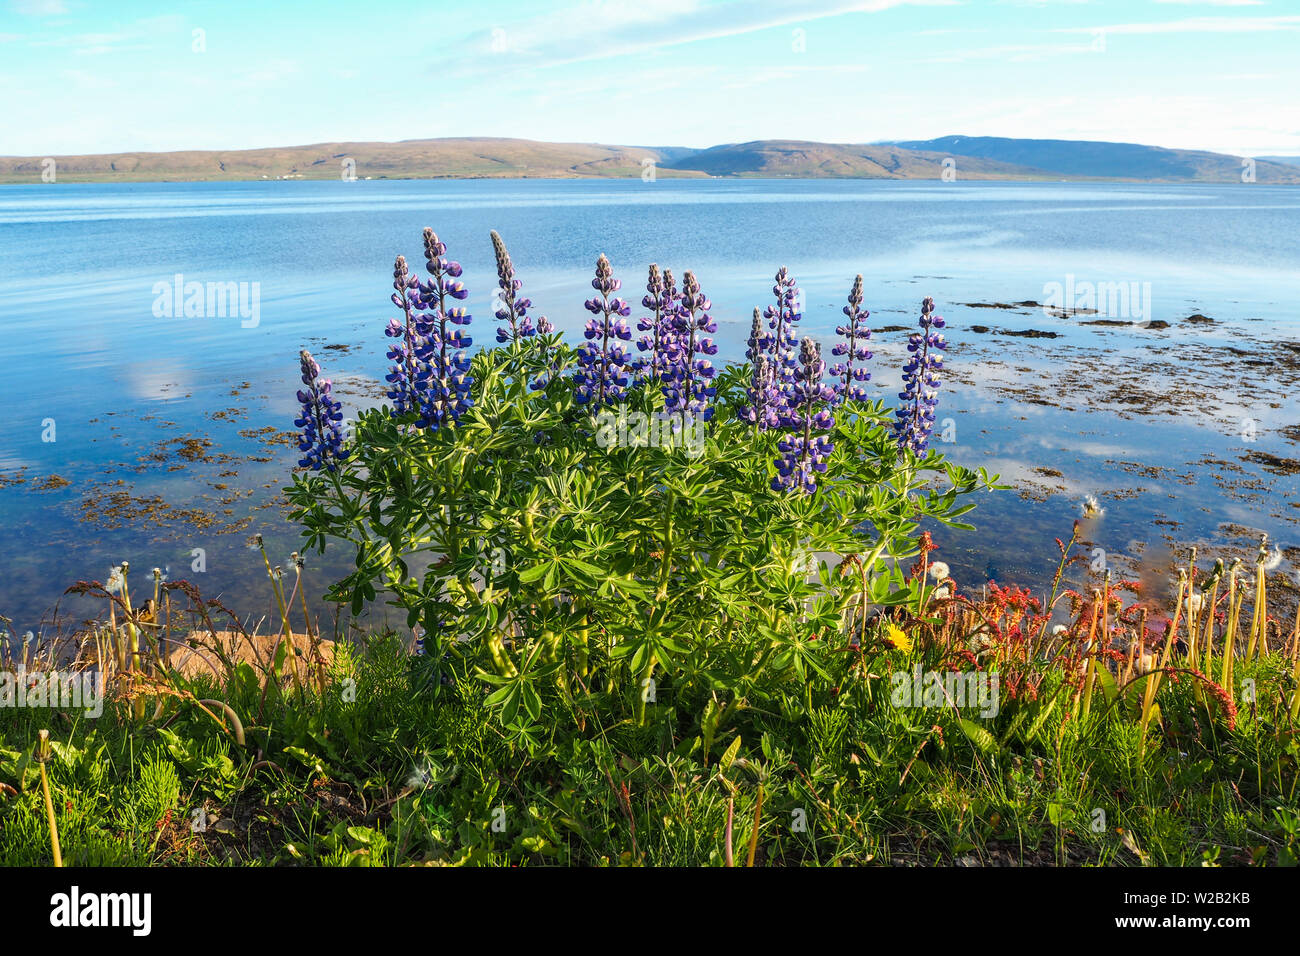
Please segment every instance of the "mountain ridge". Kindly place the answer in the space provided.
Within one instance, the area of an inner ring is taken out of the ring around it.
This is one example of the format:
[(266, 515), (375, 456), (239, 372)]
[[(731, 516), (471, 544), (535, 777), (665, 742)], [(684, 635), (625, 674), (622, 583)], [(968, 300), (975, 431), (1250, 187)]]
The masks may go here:
[(1067, 176), (1161, 182), (1211, 181), (1216, 182), (1244, 181), (1242, 176), (1252, 162), (1256, 182), (1295, 182), (1295, 168), (1263, 157), (1251, 158), (1200, 150), (1173, 149), (1130, 143), (1084, 140), (1024, 139), (955, 135), (929, 140), (897, 141), (887, 144), (906, 149), (944, 152), (969, 159), (986, 159), (1053, 170)]
[[(773, 139), (721, 144), (705, 148), (608, 145), (599, 143), (558, 143), (498, 137), (425, 138), (390, 142), (335, 141), (295, 146), (229, 150), (143, 151), (46, 157), (0, 156), (0, 183), (38, 183), (49, 179), (50, 158), (55, 182), (234, 181), (269, 179), (500, 178), (620, 178), (653, 176), (669, 178), (816, 178), (1006, 180), (1063, 180), (1157, 182), (1241, 182), (1249, 164), (1241, 157), (1199, 150), (1176, 150), (1130, 143), (949, 136), (933, 139), (855, 144)], [(1300, 184), (1300, 157), (1254, 158), (1254, 182)]]

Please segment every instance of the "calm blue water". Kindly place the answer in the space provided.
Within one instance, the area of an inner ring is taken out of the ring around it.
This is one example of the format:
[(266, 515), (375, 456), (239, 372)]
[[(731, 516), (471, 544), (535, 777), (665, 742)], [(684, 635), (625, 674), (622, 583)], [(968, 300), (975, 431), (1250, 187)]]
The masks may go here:
[[(383, 369), (390, 274), (395, 253), (419, 263), (421, 229), (431, 224), (463, 264), (482, 343), (495, 279), (488, 230), (501, 231), (537, 309), (570, 333), (580, 329), (595, 255), (604, 251), (636, 301), (648, 262), (695, 272), (714, 302), (723, 357), (738, 358), (753, 306), (766, 304), (775, 268), (787, 264), (805, 291), (806, 330), (825, 337), (832, 331), (855, 272), (863, 273), (873, 325), (911, 325), (923, 295), (933, 295), (950, 322), (954, 378), (942, 406), (957, 426), (953, 457), (1022, 478), (1041, 465), (1061, 471), (1064, 490), (1032, 503), (1013, 493), (990, 497), (977, 513), (980, 535), (947, 540), (952, 564), (974, 582), (985, 575), (1039, 584), (1053, 536), (1066, 537), (1083, 493), (1098, 492), (1107, 506), (1107, 547), (1131, 555), (1153, 539), (1152, 520), (1176, 521), (1180, 540), (1210, 539), (1225, 520), (1267, 530), (1283, 546), (1299, 547), (1295, 481), (1245, 465), (1252, 492), (1226, 490), (1205, 456), (1237, 462), (1244, 446), (1233, 421), (1248, 416), (1260, 423), (1254, 447), (1288, 458), (1299, 454), (1280, 429), (1300, 423), (1295, 397), (1245, 387), (1231, 368), (1211, 388), (1225, 403), (1218, 415), (1122, 417), (1061, 393), (1062, 408), (1014, 402), (995, 390), (999, 362), (1041, 385), (1065, 359), (1109, 347), (1094, 374), (1157, 354), (1175, 371), (1161, 388), (1176, 386), (1187, 348), (1300, 337), (1300, 192), (1292, 187), (802, 181), (637, 181), (398, 181), (0, 186), (0, 400), (0, 610), (19, 632), (36, 626), (69, 583), (106, 576), (110, 565), (128, 559), (141, 583), (153, 565), (192, 580), (242, 613), (265, 614), (270, 596), (246, 539), (261, 530), (282, 561), (297, 543), (272, 499), (288, 475), (294, 449), (263, 442), (257, 430), (291, 430), (296, 351), (309, 346), (350, 403), (367, 402)], [(1150, 283), (1149, 317), (1175, 322), (1196, 311), (1220, 320), (1212, 327), (1153, 333), (1091, 329), (1041, 314), (968, 308), (961, 303), (1044, 300), (1048, 283), (1076, 281)], [(178, 273), (186, 281), (234, 283), (257, 293), (257, 316), (171, 317), (154, 288), (173, 284)], [(880, 394), (891, 391), (904, 333), (877, 335)], [(1012, 339), (971, 333), (972, 326), (1056, 329), (1058, 339)], [(178, 456), (177, 439), (207, 439), (201, 461)], [(1139, 477), (1114, 462), (1163, 465), (1170, 473)], [(332, 570), (315, 559), (309, 570), (318, 586)], [(190, 571), (196, 547), (205, 551), (206, 572)], [(71, 616), (90, 612), (84, 604), (64, 604)], [(69, 484), (44, 487), (53, 474)]]

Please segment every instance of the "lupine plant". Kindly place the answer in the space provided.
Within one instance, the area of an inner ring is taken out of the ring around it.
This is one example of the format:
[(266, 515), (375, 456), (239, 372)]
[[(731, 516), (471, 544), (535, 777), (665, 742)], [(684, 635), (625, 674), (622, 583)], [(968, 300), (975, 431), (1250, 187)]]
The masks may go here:
[(716, 333), (717, 327), (710, 314), (711, 302), (702, 292), (694, 273), (687, 271), (683, 280), (682, 295), (674, 316), (675, 341), (671, 344), (670, 367), (666, 376), (668, 380), (663, 389), (667, 410), (672, 414), (708, 422), (714, 414), (710, 402), (717, 392), (712, 382), (716, 372), (708, 357), (718, 352), (712, 338), (699, 333)]
[(770, 347), (772, 356), (780, 381), (792, 382), (798, 363), (797, 353), (799, 345), (795, 327), (801, 318), (801, 295), (795, 279), (790, 276), (786, 267), (782, 265), (776, 274), (773, 289), (776, 304), (767, 306), (763, 313), (771, 330)]
[(403, 311), (404, 322), (392, 318), (384, 334), (397, 340), (387, 353), (387, 357), (394, 363), (385, 379), (390, 385), (387, 395), (394, 403), (394, 407), (400, 414), (419, 408), (422, 403), (418, 392), (421, 386), (427, 384), (427, 371), (422, 359), (426, 348), (428, 330), (417, 316), (412, 296), (418, 284), (418, 278), (410, 273), (405, 257), (400, 255), (395, 259), (392, 302)]
[(746, 394), (747, 403), (741, 410), (741, 417), (752, 423), (761, 431), (779, 425), (782, 394), (772, 359), (768, 352), (771, 339), (764, 330), (760, 310), (756, 307), (753, 311), (751, 330), (747, 343), (746, 357), (749, 361), (750, 379)]
[(848, 320), (835, 330), (842, 340), (833, 347), (832, 354), (842, 359), (829, 370), (836, 379), (834, 387), (837, 397), (841, 400), (852, 399), (860, 402), (866, 398), (865, 384), (871, 377), (866, 363), (873, 357), (867, 346), (871, 333), (870, 327), (865, 323), (871, 313), (863, 307), (863, 277), (858, 274), (848, 297), (848, 303), (842, 310)]
[(903, 367), (904, 389), (899, 395), (901, 404), (895, 413), (894, 434), (900, 450), (908, 450), (920, 454), (927, 450), (933, 428), (943, 365), (943, 352), (947, 346), (942, 330), (946, 326), (943, 317), (934, 315), (935, 306), (932, 298), (927, 297), (923, 300), (919, 323), (921, 331), (910, 335), (908, 345), (909, 358)]
[(799, 362), (794, 384), (789, 387), (780, 424), (792, 433), (778, 442), (781, 455), (776, 461), (777, 475), (771, 480), (774, 491), (798, 489), (813, 495), (817, 489), (816, 474), (826, 472), (828, 458), (835, 448), (829, 438), (813, 433), (829, 431), (835, 422), (830, 407), (835, 397), (834, 389), (821, 382), (827, 365), (821, 358), (819, 345), (806, 336), (801, 343)]
[[(711, 306), (694, 274), (686, 273), (679, 298), (668, 270), (648, 281), (646, 308), (675, 327), (646, 358), (664, 377), (628, 385), (622, 350), (629, 308), (605, 256), (598, 261), (584, 342), (575, 351), (556, 336), (527, 336), (444, 365), (438, 356), (454, 318), (445, 301), (460, 290), (441, 244), (427, 232), (431, 279), (414, 294), (413, 329), (428, 312), (431, 399), (457, 412), (438, 417), (397, 402), (359, 413), (350, 447), (308, 458), (288, 492), (310, 545), (355, 551), (355, 571), (333, 585), (328, 596), (357, 610), (380, 599), (400, 609), (424, 643), (416, 667), (428, 669), (427, 693), (478, 681), (490, 690), (487, 701), (519, 746), (538, 747), (558, 720), (592, 733), (620, 719), (674, 741), (699, 732), (708, 750), (744, 708), (771, 706), (814, 674), (842, 668), (844, 652), (860, 639), (862, 606), (919, 608), (925, 591), (899, 564), (917, 553), (921, 523), (962, 527), (971, 491), (993, 488), (995, 479), (930, 455), (900, 457), (885, 406), (851, 393), (836, 402), (817, 344), (806, 338), (787, 377), (769, 351), (794, 329), (797, 291), (784, 269), (778, 276), (770, 342), (761, 327), (751, 337), (750, 363), (714, 369)], [(616, 402), (628, 415), (685, 411), (701, 431), (699, 447), (654, 440), (596, 441), (593, 410)], [(439, 386), (448, 368), (468, 387)], [(755, 428), (756, 395), (767, 428)]]
[(592, 285), (598, 294), (584, 303), (586, 310), (599, 317), (588, 320), (584, 333), (587, 342), (577, 355), (581, 368), (576, 378), (575, 400), (582, 404), (593, 403), (597, 406), (617, 403), (628, 383), (627, 370), (628, 354), (621, 342), (631, 340), (631, 331), (625, 319), (630, 313), (630, 305), (623, 299), (611, 294), (621, 289), (621, 280), (614, 277), (609, 261), (602, 253), (598, 259)]
[[(517, 296), (523, 284), (516, 276), (512, 260), (500, 235), (494, 230), (490, 233), (495, 255), (498, 279), (498, 306), (495, 311), (495, 317), (504, 324), (497, 329), (497, 343), (504, 343), (536, 335), (540, 330), (527, 314), (527, 310), (532, 304), (530, 299)], [(546, 322), (545, 316), (539, 322)]]
[(673, 326), (677, 304), (676, 291), (672, 284), (672, 275), (669, 270), (661, 273), (657, 264), (650, 264), (648, 272), (647, 293), (642, 300), (642, 306), (651, 313), (638, 320), (637, 329), (643, 333), (638, 339), (638, 349), (649, 354), (638, 360), (636, 368), (638, 381), (660, 381), (666, 377), (674, 350), (675, 332)]
[(446, 247), (429, 227), (424, 232), (424, 251), (429, 279), (416, 281), (413, 298), (416, 308), (424, 311), (416, 318), (418, 327), (429, 330), (421, 339), (422, 377), (428, 381), (421, 390), (421, 414), (417, 423), (419, 427), (444, 427), (453, 423), (471, 405), (470, 388), (472, 380), (469, 376), (470, 360), (465, 351), (472, 343), (472, 338), (457, 327), (469, 325), (472, 317), (461, 307), (451, 304), (453, 300), (464, 300), (469, 293), (459, 279), (463, 271), (459, 263), (445, 258)]
[(300, 355), (301, 381), (305, 387), (297, 391), (297, 398), (302, 408), (301, 415), (293, 422), (300, 432), (298, 447), (303, 456), (299, 463), (300, 467), (321, 470), (334, 471), (347, 456), (341, 426), (343, 417), (340, 403), (332, 397), (332, 381), (320, 379), (321, 369), (307, 350), (301, 350)]

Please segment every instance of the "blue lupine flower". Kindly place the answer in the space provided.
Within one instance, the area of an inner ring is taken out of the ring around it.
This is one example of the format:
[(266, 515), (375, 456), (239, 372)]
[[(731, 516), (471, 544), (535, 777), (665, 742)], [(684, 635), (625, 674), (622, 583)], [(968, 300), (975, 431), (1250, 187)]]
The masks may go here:
[(927, 297), (923, 300), (919, 325), (922, 331), (909, 336), (908, 350), (910, 357), (903, 368), (904, 390), (898, 394), (902, 404), (895, 413), (894, 434), (900, 450), (909, 449), (918, 454), (925, 453), (934, 426), (940, 378), (943, 368), (943, 354), (947, 344), (941, 331), (945, 326), (944, 318), (933, 315), (935, 306), (932, 298)]
[(556, 357), (558, 351), (553, 341), (548, 337), (555, 333), (555, 327), (546, 316), (540, 316), (537, 323), (537, 331), (539, 338), (539, 354), (542, 360), (543, 370), (540, 375), (529, 384), (530, 389), (537, 390), (545, 388), (553, 378), (558, 369), (558, 363)]
[(644, 333), (638, 339), (637, 345), (639, 350), (650, 354), (638, 360), (635, 367), (638, 381), (662, 381), (671, 366), (675, 332), (673, 328), (677, 302), (676, 291), (672, 284), (671, 271), (660, 272), (656, 263), (649, 266), (646, 296), (642, 300), (642, 306), (652, 313), (638, 320), (637, 329)]
[(688, 270), (684, 277), (681, 297), (674, 314), (675, 337), (663, 388), (667, 411), (682, 416), (682, 422), (689, 418), (707, 422), (712, 418), (713, 409), (709, 402), (717, 394), (713, 381), (716, 371), (707, 357), (718, 353), (713, 339), (700, 333), (714, 333), (718, 329), (709, 312), (713, 304), (702, 292), (694, 274)]
[[(492, 229), (491, 234), (497, 268), (499, 292), (498, 299), (500, 304), (495, 313), (496, 319), (508, 323), (497, 328), (497, 343), (503, 343), (533, 336), (540, 331), (540, 325), (535, 327), (531, 318), (527, 314), (527, 310), (532, 304), (530, 299), (517, 297), (523, 283), (517, 277), (510, 256), (502, 239), (496, 231)], [(538, 322), (546, 322), (544, 316)]]
[(410, 274), (405, 258), (399, 255), (395, 260), (392, 302), (404, 312), (404, 323), (392, 318), (385, 330), (385, 335), (397, 340), (386, 354), (393, 364), (385, 380), (391, 385), (386, 395), (394, 401), (394, 414), (403, 415), (420, 407), (421, 402), (418, 390), (422, 381), (420, 355), (424, 346), (424, 337), (416, 320), (411, 295), (418, 285), (418, 277)]
[(772, 332), (769, 342), (772, 359), (780, 380), (784, 383), (792, 382), (798, 365), (796, 325), (801, 319), (801, 294), (793, 277), (789, 275), (786, 266), (781, 266), (776, 274), (773, 288), (776, 304), (765, 308), (763, 313)]
[(350, 457), (343, 445), (341, 404), (332, 398), (332, 381), (320, 379), (320, 368), (308, 351), (302, 350), (300, 354), (301, 380), (306, 389), (297, 390), (297, 398), (302, 406), (302, 414), (293, 422), (300, 431), (298, 447), (304, 454), (298, 466), (315, 470), (336, 470), (337, 464)]
[(814, 436), (813, 432), (829, 430), (835, 422), (830, 407), (834, 400), (834, 389), (821, 383), (827, 365), (821, 358), (820, 349), (812, 339), (805, 337), (802, 341), (793, 383), (787, 385), (787, 401), (780, 425), (793, 432), (777, 444), (782, 456), (775, 461), (778, 474), (772, 481), (772, 488), (777, 491), (798, 489), (811, 495), (817, 491), (816, 475), (827, 470), (826, 458), (835, 450), (832, 442), (824, 435)]
[(436, 428), (452, 426), (471, 405), (469, 372), (471, 362), (466, 350), (472, 343), (472, 337), (457, 327), (470, 325), (472, 318), (463, 307), (451, 305), (451, 300), (464, 300), (469, 293), (459, 279), (463, 271), (460, 264), (445, 257), (446, 248), (430, 227), (424, 229), (424, 251), (430, 279), (418, 281), (412, 298), (416, 307), (424, 311), (417, 318), (417, 325), (424, 332), (421, 353), (421, 416), (418, 426)]
[(842, 356), (843, 360), (831, 367), (830, 372), (837, 380), (834, 387), (839, 400), (866, 401), (867, 393), (864, 383), (871, 379), (865, 363), (873, 357), (867, 346), (871, 331), (866, 322), (870, 311), (861, 308), (863, 301), (863, 281), (860, 273), (856, 277), (843, 312), (848, 318), (848, 322), (837, 327), (837, 333), (844, 339), (833, 347), (831, 355)]
[(663, 269), (664, 284), (662, 328), (660, 338), (660, 354), (657, 361), (665, 376), (669, 375), (672, 369), (676, 368), (682, 346), (677, 333), (677, 317), (681, 307), (681, 296), (671, 269)]
[(632, 309), (624, 299), (610, 296), (621, 288), (621, 281), (613, 277), (612, 268), (606, 256), (600, 254), (591, 286), (600, 294), (584, 303), (587, 310), (600, 318), (589, 319), (584, 330), (585, 344), (576, 352), (579, 365), (574, 377), (576, 386), (574, 397), (579, 404), (594, 402), (596, 406), (617, 403), (623, 396), (628, 380), (626, 369), (629, 356), (621, 342), (631, 340), (631, 330), (625, 319)]
[(751, 381), (747, 391), (748, 402), (740, 411), (741, 419), (754, 424), (761, 430), (776, 427), (783, 402), (781, 388), (768, 352), (770, 338), (764, 330), (760, 311), (756, 306), (754, 310), (746, 355), (751, 365)]

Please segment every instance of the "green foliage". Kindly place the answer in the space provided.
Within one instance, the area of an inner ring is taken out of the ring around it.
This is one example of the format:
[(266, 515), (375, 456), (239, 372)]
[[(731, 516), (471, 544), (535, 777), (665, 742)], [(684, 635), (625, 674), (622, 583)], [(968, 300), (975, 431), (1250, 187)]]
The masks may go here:
[[(916, 552), (917, 533), (925, 521), (962, 526), (969, 494), (995, 480), (944, 461), (938, 454), (900, 456), (882, 405), (851, 402), (837, 409), (830, 464), (815, 496), (772, 490), (779, 431), (760, 431), (737, 417), (748, 367), (729, 369), (718, 377), (713, 421), (684, 425), (703, 429), (698, 443), (637, 440), (638, 414), (650, 419), (664, 408), (656, 386), (633, 388), (625, 405), (599, 412), (575, 403), (571, 380), (556, 374), (542, 390), (528, 388), (549, 362), (536, 338), (474, 356), (474, 405), (453, 428), (419, 429), (385, 407), (363, 413), (355, 428), (352, 459), (337, 472), (300, 473), (289, 493), (310, 544), (354, 551), (356, 571), (332, 587), (329, 596), (356, 609), (377, 598), (398, 606), (424, 635), (431, 693), (438, 693), (447, 671), (481, 681), (500, 724), (534, 750), (562, 726), (636, 734), (673, 745), (694, 724), (708, 740), (743, 708), (774, 707), (781, 697), (843, 668), (843, 647), (856, 625), (850, 609), (868, 600), (881, 605), (917, 604), (919, 589), (897, 566)], [(572, 359), (558, 344), (561, 368)]]

